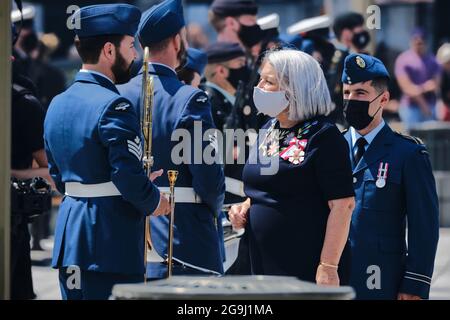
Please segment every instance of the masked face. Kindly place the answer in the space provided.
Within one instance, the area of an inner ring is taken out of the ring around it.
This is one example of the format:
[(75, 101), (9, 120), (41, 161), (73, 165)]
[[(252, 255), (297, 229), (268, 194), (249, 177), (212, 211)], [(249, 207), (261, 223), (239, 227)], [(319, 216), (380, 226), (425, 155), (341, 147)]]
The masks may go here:
[(288, 107), (289, 103), (288, 99), (286, 97), (286, 91), (267, 91), (258, 87), (254, 88), (253, 98), (255, 106), (258, 110), (258, 111), (271, 117), (275, 117), (277, 116)]
[(117, 84), (123, 84), (128, 82), (131, 78), (131, 69), (134, 62), (134, 60), (133, 59), (129, 65), (128, 65), (125, 59), (118, 49), (117, 47), (117, 54), (115, 62), (112, 67), (112, 71), (114, 75), (116, 81), (114, 82)]
[(250, 48), (257, 44), (258, 42), (262, 41), (264, 33), (263, 32), (258, 24), (252, 25), (253, 26), (248, 26), (241, 24), (240, 23), (240, 28), (238, 32), (238, 36), (242, 43), (248, 48)]
[(247, 66), (243, 66), (240, 68), (235, 68), (237, 69), (229, 68), (228, 67), (229, 73), (229, 74), (227, 78), (228, 82), (236, 89), (237, 89), (240, 81), (244, 82), (242, 83), (246, 83), (249, 81), (250, 77), (250, 70)]
[(379, 98), (384, 92), (381, 92), (376, 98), (371, 101), (359, 100), (354, 100), (344, 99), (344, 114), (346, 119), (350, 126), (351, 126), (357, 130), (361, 130), (368, 127), (373, 120), (375, 115), (378, 113), (381, 108), (381, 105), (373, 115), (369, 115), (369, 110), (370, 104)]
[(356, 48), (361, 50), (365, 48), (369, 43), (371, 38), (369, 32), (365, 30), (354, 34), (352, 38), (352, 42), (353, 44)]

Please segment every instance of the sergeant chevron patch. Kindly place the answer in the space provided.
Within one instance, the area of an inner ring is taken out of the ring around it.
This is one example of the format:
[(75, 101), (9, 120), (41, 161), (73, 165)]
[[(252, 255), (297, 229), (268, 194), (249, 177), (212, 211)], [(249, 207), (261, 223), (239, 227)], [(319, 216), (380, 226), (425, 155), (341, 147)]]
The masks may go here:
[(142, 159), (143, 152), (141, 147), (140, 138), (136, 136), (137, 137), (133, 140), (135, 141), (129, 140), (127, 140), (128, 147), (128, 151), (135, 156), (136, 156), (139, 161)]

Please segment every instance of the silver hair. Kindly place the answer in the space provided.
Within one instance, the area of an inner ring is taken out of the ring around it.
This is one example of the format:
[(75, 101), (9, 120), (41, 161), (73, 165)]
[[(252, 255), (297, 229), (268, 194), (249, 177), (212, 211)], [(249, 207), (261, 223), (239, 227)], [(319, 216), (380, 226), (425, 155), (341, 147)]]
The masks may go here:
[(269, 63), (274, 67), (280, 87), (280, 90), (284, 90), (289, 100), (289, 119), (295, 121), (307, 120), (313, 117), (321, 115), (328, 115), (334, 110), (335, 106), (331, 101), (329, 90), (322, 70), (318, 62), (311, 56), (301, 51), (289, 49), (272, 51), (265, 56), (265, 61)]

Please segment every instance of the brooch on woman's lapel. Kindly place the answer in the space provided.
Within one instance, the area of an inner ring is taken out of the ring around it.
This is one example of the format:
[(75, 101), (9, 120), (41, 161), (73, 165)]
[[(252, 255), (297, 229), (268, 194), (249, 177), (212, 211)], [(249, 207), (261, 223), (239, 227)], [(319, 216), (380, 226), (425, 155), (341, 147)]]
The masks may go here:
[(268, 130), (262, 143), (260, 144), (259, 149), (265, 157), (274, 157), (279, 155), (280, 146), (279, 144), (279, 140), (284, 138), (287, 134), (287, 132), (283, 132), (278, 129), (275, 129), (275, 127), (276, 121), (274, 121), (271, 126)]
[(304, 160), (305, 154), (305, 150), (307, 143), (307, 139), (301, 139), (301, 140), (296, 137), (293, 137), (290, 141), (288, 147), (283, 150), (280, 154), (280, 157), (285, 160), (290, 162), (293, 164), (297, 165), (301, 164)]

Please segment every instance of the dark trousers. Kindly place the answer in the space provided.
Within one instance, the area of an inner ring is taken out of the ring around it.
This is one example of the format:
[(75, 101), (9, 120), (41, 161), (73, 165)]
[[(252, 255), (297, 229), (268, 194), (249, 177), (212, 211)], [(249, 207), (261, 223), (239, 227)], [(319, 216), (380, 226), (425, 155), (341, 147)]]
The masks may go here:
[(248, 275), (252, 274), (251, 269), (250, 255), (249, 246), (248, 232), (246, 231), (241, 238), (239, 242), (238, 255), (235, 261), (225, 273), (227, 275)]
[(50, 215), (49, 213), (45, 213), (41, 215), (34, 218), (33, 219), (31, 226), (32, 244), (32, 250), (43, 250), (40, 244), (40, 240), (47, 238), (49, 235), (49, 231)]
[(67, 270), (65, 267), (59, 269), (59, 279), (61, 294), (63, 300), (107, 300), (111, 295), (113, 286), (116, 284), (135, 283), (143, 282), (143, 275), (133, 275), (110, 273), (99, 272), (83, 270), (80, 270), (79, 280), (79, 286), (74, 285), (75, 273)]
[(33, 288), (31, 268), (30, 245), (30, 235), (27, 222), (22, 220), (21, 215), (12, 215), (11, 220), (11, 262), (10, 266), (11, 282), (11, 299), (16, 300), (35, 299)]
[[(147, 277), (147, 281), (154, 281), (163, 279), (167, 278), (167, 263), (151, 262), (147, 264), (147, 269), (151, 275)], [(175, 276), (214, 276), (213, 274), (204, 272), (199, 270), (182, 265), (174, 261), (172, 269), (172, 275)]]

